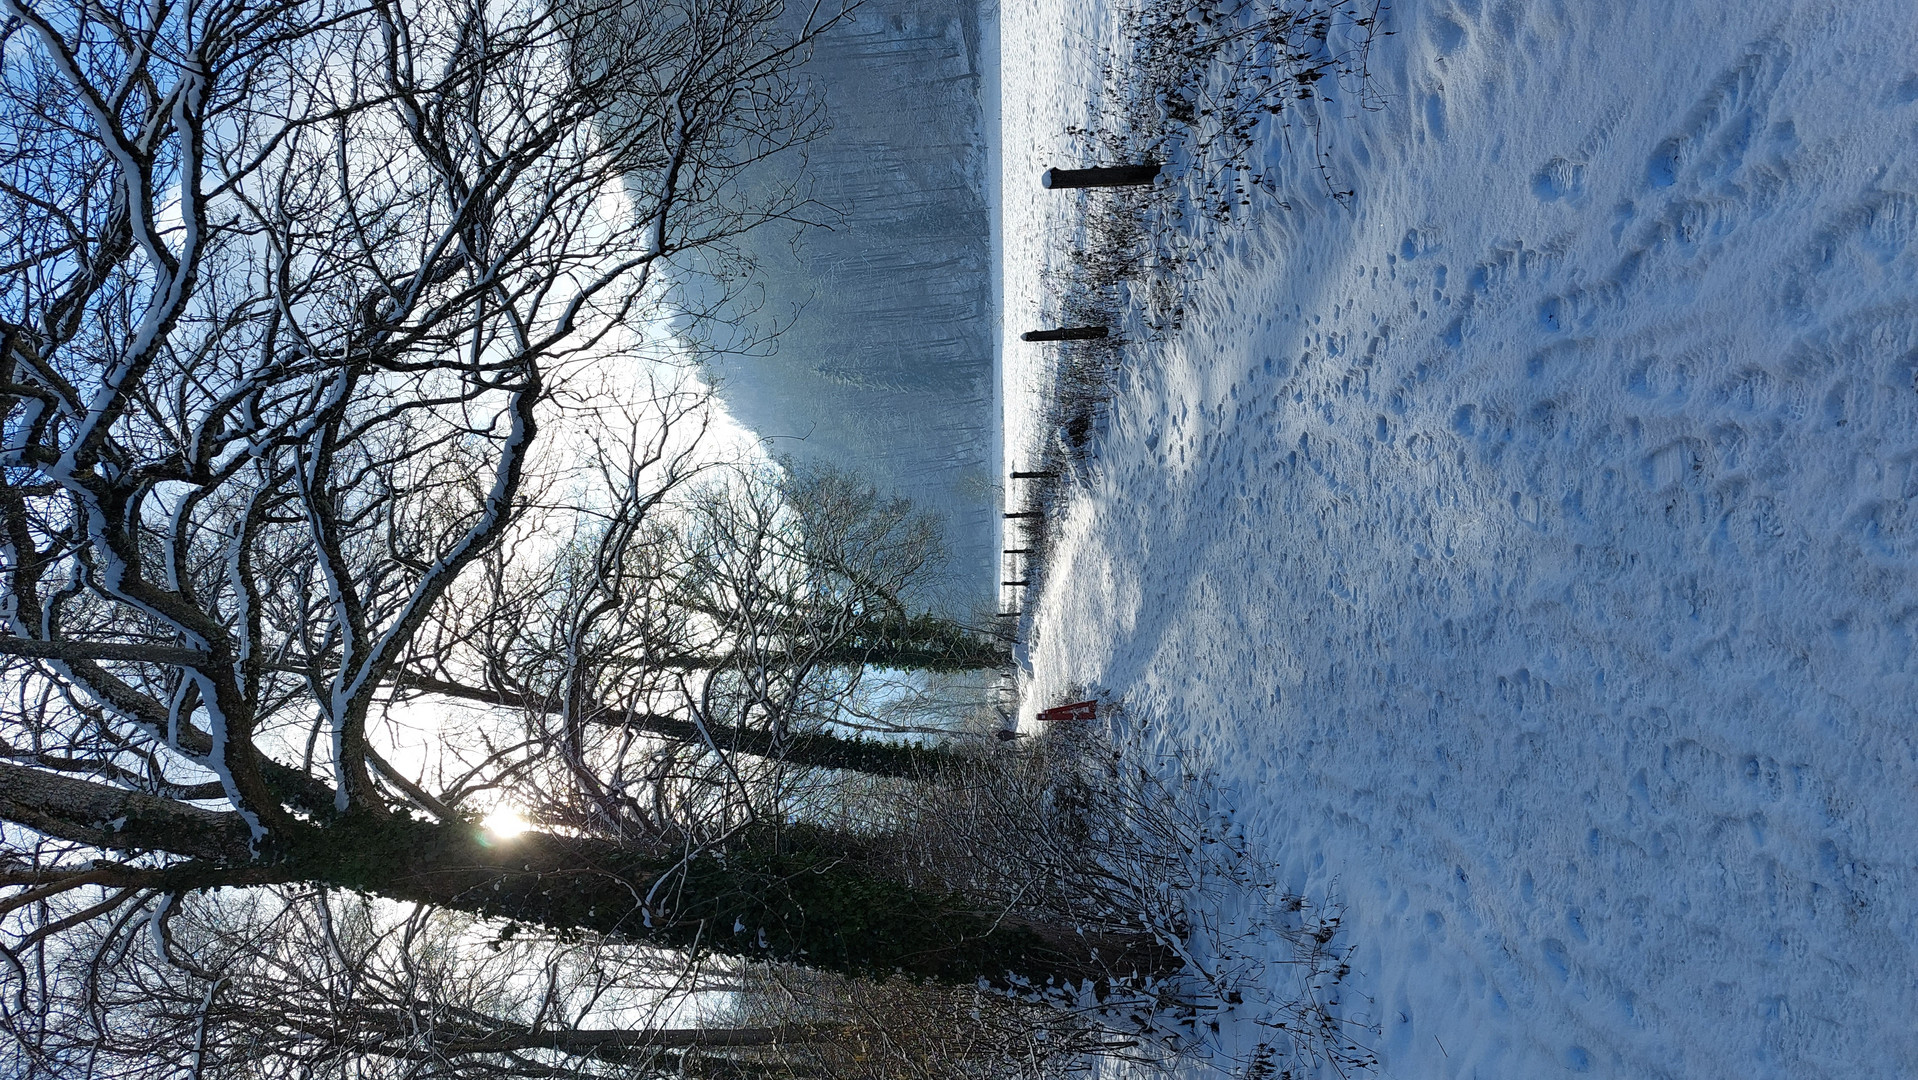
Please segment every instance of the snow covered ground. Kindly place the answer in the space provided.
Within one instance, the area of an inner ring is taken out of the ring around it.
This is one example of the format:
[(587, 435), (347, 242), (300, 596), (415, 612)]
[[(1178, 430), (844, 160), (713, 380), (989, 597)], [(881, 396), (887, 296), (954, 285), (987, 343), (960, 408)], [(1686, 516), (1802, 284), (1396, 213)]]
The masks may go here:
[[(1033, 612), (1028, 707), (1053, 703), (1072, 683), (1099, 688), (1215, 770), (1254, 846), (1297, 890), (1342, 898), (1355, 955), (1348, 1014), (1371, 1024), (1382, 1077), (1888, 1077), (1918, 1074), (1918, 183), (1918, 13), (1908, 1), (1400, 0), (1371, 63), (1385, 110), (1334, 110), (1330, 166), (1357, 194), (1342, 207), (1274, 136), (1257, 150), (1284, 185), (1243, 230), (1215, 235), (1181, 332), (1132, 346), (1091, 476), (1072, 502)], [(1039, 271), (1077, 203), (1036, 184), (1084, 115), (1114, 16), (1100, 0), (1018, 0), (1003, 7), (1006, 427), (1011, 460), (1027, 443), (1037, 347), (1016, 341), (1044, 309)], [(1227, 1022), (1218, 1044), (1243, 1051), (1259, 1032)]]

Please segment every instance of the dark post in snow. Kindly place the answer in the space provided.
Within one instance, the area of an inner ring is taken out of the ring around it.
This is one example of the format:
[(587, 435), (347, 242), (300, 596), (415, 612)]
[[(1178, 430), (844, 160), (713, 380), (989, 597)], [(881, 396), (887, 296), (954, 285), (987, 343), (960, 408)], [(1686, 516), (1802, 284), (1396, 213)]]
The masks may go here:
[(1012, 479), (1056, 478), (1057, 473), (1052, 471), (1019, 471), (1015, 470), (1010, 473)]
[(1017, 549), (1003, 549), (1003, 554), (1029, 554), (1033, 553), (1035, 549), (1029, 548), (1019, 548)]
[(1021, 334), (1021, 340), (1031, 342), (1105, 339), (1108, 335), (1108, 328), (1104, 326), (1085, 326), (1060, 328), (1048, 330), (1029, 331)]
[(1006, 512), (1003, 516), (1008, 519), (1029, 518), (1039, 518), (1043, 516), (1042, 512), (1038, 511), (1022, 511), (1020, 512)]
[(1002, 581), (1002, 586), (1029, 586), (1029, 580), (1006, 580)]
[(1041, 184), (1044, 189), (1105, 187), (1148, 186), (1153, 182), (1162, 167), (1155, 163), (1149, 164), (1078, 169), (1049, 168), (1042, 173)]

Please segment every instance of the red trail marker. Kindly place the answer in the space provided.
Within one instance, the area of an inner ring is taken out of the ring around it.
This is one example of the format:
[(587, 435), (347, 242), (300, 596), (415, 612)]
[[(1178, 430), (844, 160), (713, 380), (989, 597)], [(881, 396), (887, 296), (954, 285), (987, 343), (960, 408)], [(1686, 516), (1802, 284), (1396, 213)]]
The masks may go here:
[(1095, 717), (1097, 701), (1084, 701), (1054, 707), (1037, 713), (1038, 721), (1051, 723), (1079, 720), (1090, 720)]

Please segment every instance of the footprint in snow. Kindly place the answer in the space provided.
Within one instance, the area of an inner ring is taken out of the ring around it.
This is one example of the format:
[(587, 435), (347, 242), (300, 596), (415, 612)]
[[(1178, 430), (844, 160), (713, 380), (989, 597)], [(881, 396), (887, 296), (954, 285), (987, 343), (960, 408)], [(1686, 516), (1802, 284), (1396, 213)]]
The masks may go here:
[(1585, 185), (1586, 164), (1562, 157), (1553, 157), (1533, 175), (1532, 188), (1536, 197), (1542, 201), (1551, 202), (1574, 198), (1583, 192)]

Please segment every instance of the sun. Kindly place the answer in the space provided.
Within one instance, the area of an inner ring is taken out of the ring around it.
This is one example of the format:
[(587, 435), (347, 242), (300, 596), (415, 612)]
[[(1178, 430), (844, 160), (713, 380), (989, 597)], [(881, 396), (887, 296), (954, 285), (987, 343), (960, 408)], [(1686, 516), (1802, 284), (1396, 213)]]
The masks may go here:
[(512, 839), (532, 829), (531, 823), (512, 805), (502, 805), (489, 812), (481, 822), (486, 831), (498, 839)]

